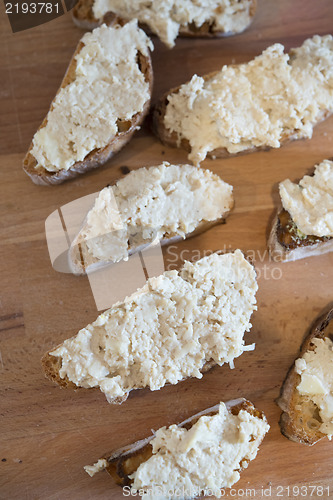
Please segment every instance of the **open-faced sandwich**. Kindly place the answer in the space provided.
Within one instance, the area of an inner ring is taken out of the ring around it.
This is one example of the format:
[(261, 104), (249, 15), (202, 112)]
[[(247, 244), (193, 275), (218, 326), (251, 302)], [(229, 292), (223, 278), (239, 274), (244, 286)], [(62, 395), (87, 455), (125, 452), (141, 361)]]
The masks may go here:
[(239, 249), (232, 253), (220, 254), (215, 253), (194, 263), (186, 262), (179, 271), (167, 271), (157, 277), (148, 279), (146, 285), (121, 302), (117, 303), (98, 317), (95, 322), (80, 330), (78, 334), (47, 353), (42, 361), (46, 376), (63, 387), (99, 387), (110, 403), (123, 403), (131, 390), (147, 387), (155, 391), (168, 384), (175, 384), (189, 377), (202, 378), (202, 374), (213, 366), (227, 363), (233, 369), (235, 359), (245, 351), (254, 350), (254, 344), (245, 346), (244, 333), (251, 328), (250, 318), (256, 307), (255, 295), (258, 287), (254, 268), (245, 258)]
[(79, 0), (73, 10), (73, 19), (76, 25), (84, 29), (92, 29), (96, 27), (104, 15), (111, 12), (126, 19), (136, 18), (145, 29), (155, 34), (170, 48), (174, 46), (177, 36), (208, 37), (230, 36), (242, 32), (251, 24), (256, 8), (256, 0), (169, 0), (163, 1), (151, 0)]
[(282, 205), (273, 222), (268, 244), (271, 256), (276, 260), (287, 261), (324, 254), (333, 250), (333, 161), (325, 160), (316, 166), (313, 175), (305, 175), (297, 185), (288, 179), (280, 183), (279, 189)]
[(51, 105), (49, 112), (34, 136), (23, 164), (23, 168), (35, 184), (46, 185), (57, 184), (104, 164), (112, 155), (120, 150), (131, 138), (142, 122), (149, 109), (152, 91), (153, 75), (149, 49), (153, 48), (152, 43), (145, 33), (137, 25), (137, 20), (126, 22), (113, 17), (110, 21), (106, 15), (105, 22), (91, 33), (85, 34), (79, 43), (60, 87)]
[(299, 355), (290, 369), (282, 387), (278, 404), (283, 411), (280, 421), (281, 432), (290, 440), (311, 446), (324, 437), (332, 438), (333, 434), (333, 323), (333, 308), (328, 313), (318, 319), (304, 342)]
[(138, 495), (143, 499), (153, 498), (166, 499), (175, 498), (192, 499), (206, 494), (220, 497), (222, 488), (229, 488), (239, 480), (241, 471), (256, 457), (259, 447), (269, 428), (265, 415), (254, 407), (252, 403), (244, 399), (237, 399), (211, 407), (191, 417), (180, 424), (160, 428), (151, 436), (105, 456), (94, 465), (85, 467), (86, 472), (91, 476), (102, 470), (106, 470), (128, 495)]
[(233, 206), (232, 187), (210, 171), (189, 165), (171, 165), (166, 162), (158, 166), (133, 170), (113, 186), (106, 187), (99, 193), (91, 210), (87, 214), (81, 214), (84, 222), (80, 231), (71, 244), (69, 255), (71, 268), (75, 274), (85, 273), (107, 264), (127, 260), (130, 255), (157, 241), (166, 244), (204, 231), (211, 227), (224, 221)]
[(250, 62), (237, 65), (224, 66), (221, 70), (202, 77), (194, 75), (190, 81), (168, 92), (159, 102), (154, 111), (154, 130), (164, 144), (176, 147), (182, 147), (190, 151), (189, 158), (194, 164), (198, 164), (208, 156), (213, 157), (227, 157), (231, 155), (256, 151), (261, 149), (278, 148), (287, 141), (311, 137), (315, 125), (333, 112), (333, 96), (332, 92), (333, 72), (333, 39), (332, 35), (314, 37), (305, 41), (299, 48), (292, 49), (287, 55), (282, 44), (274, 44)]

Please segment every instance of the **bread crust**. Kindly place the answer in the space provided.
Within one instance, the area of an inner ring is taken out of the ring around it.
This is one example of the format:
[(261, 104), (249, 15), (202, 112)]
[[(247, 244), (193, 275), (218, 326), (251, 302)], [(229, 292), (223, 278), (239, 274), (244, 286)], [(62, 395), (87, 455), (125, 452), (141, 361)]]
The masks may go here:
[[(63, 378), (60, 375), (60, 371), (62, 364), (61, 357), (51, 355), (51, 351), (52, 352), (59, 348), (63, 344), (59, 344), (59, 345), (47, 353), (42, 357), (41, 362), (46, 378), (57, 384), (62, 388), (75, 390), (84, 388), (70, 381), (67, 375)], [(121, 404), (126, 401), (129, 395), (130, 391), (123, 396), (110, 399), (108, 397), (108, 402), (111, 404)], [(206, 362), (200, 371), (201, 373), (205, 373), (215, 366), (216, 366), (216, 362), (212, 360)], [(139, 387), (136, 389), (131, 390), (143, 389), (147, 387)], [(184, 378), (177, 383), (179, 383), (187, 379)], [(96, 389), (96, 386), (88, 389)]]
[(95, 18), (93, 12), (92, 8), (93, 6), (94, 0), (78, 0), (73, 9), (72, 10), (72, 18), (75, 25), (80, 28), (86, 30), (92, 30), (100, 24), (98, 19)]
[[(96, 270), (112, 263), (109, 261), (102, 261), (91, 255), (88, 250), (86, 243), (79, 234), (73, 241), (69, 250), (68, 256), (69, 258), (69, 266), (73, 273), (77, 275), (83, 275)], [(215, 226), (224, 223), (230, 212), (228, 212), (219, 219), (210, 222), (202, 221), (193, 232), (185, 235), (185, 238), (175, 233), (171, 233), (160, 240), (161, 247), (190, 238), (203, 233)], [(130, 256), (143, 250), (150, 244), (142, 245), (139, 247), (129, 248), (128, 256)], [(86, 222), (85, 222), (80, 232), (87, 227)]]
[[(154, 436), (152, 435), (148, 437), (117, 450), (111, 453), (106, 454), (101, 458), (107, 461), (105, 469), (112, 477), (119, 486), (130, 486), (133, 481), (128, 477), (136, 471), (140, 464), (148, 460), (152, 454), (152, 449), (150, 442)], [(242, 410), (246, 411), (252, 415), (266, 421), (265, 415), (260, 411), (249, 401), (243, 398), (240, 398), (226, 402), (226, 406), (232, 414), (237, 415)], [(177, 425), (189, 429), (196, 423), (201, 416), (212, 416), (217, 414), (219, 410), (219, 403), (190, 417)], [(248, 460), (243, 459), (239, 472), (247, 467)]]
[[(98, 26), (99, 20), (94, 17), (92, 6), (93, 7), (94, 0), (79, 0), (73, 9), (72, 14), (73, 21), (80, 29), (91, 30)], [(242, 31), (238, 32), (223, 32), (214, 30), (214, 26), (206, 22), (201, 27), (197, 27), (193, 24), (185, 26), (180, 26), (178, 37), (207, 38), (219, 38), (232, 36), (236, 34), (240, 34)], [(250, 15), (250, 19), (248, 24), (243, 31), (245, 31), (250, 26), (255, 14), (257, 6), (257, 0), (252, 0), (249, 13)], [(140, 26), (150, 35), (154, 35), (147, 25), (140, 23)]]
[[(317, 408), (314, 403), (305, 396), (303, 396), (296, 390), (301, 380), (301, 376), (295, 372), (295, 361), (288, 372), (281, 389), (279, 398), (276, 401), (282, 412), (279, 422), (282, 434), (292, 441), (311, 446), (327, 435), (318, 430), (321, 422)], [(300, 352), (296, 359), (302, 357), (307, 351), (314, 350), (314, 346), (312, 342), (314, 338), (323, 339), (329, 335), (328, 327), (333, 318), (333, 307), (328, 312), (316, 320), (300, 349)]]
[[(156, 104), (152, 112), (152, 130), (164, 145), (176, 148), (181, 148), (189, 152), (191, 151), (191, 147), (189, 141), (183, 138), (179, 138), (178, 134), (167, 129), (164, 124), (164, 120), (168, 103), (169, 95), (178, 93), (181, 87), (181, 85), (166, 92)], [(217, 148), (212, 151), (207, 152), (207, 157), (214, 159), (219, 158), (224, 159), (236, 156), (241, 156), (249, 153), (263, 151), (268, 151), (273, 148), (269, 146), (254, 146), (236, 153), (231, 153), (225, 148)], [(280, 143), (280, 147), (294, 140), (300, 140), (296, 131), (295, 133), (290, 135), (284, 134), (281, 138)], [(316, 124), (317, 124), (326, 119), (331, 113), (327, 110), (322, 112)], [(219, 73), (219, 70), (202, 76), (205, 82), (207, 81)], [(229, 65), (232, 67), (236, 67), (238, 65)]]
[(318, 256), (333, 251), (333, 238), (327, 241), (320, 242), (298, 247), (294, 249), (289, 249), (283, 246), (279, 241), (277, 235), (279, 220), (279, 214), (282, 209), (282, 205), (277, 211), (273, 221), (267, 244), (270, 255), (275, 262), (289, 262), (313, 256)]
[[(37, 161), (31, 153), (33, 145), (32, 141), (23, 162), (23, 169), (35, 184), (44, 186), (58, 184), (76, 177), (102, 165), (121, 149), (129, 142), (136, 130), (142, 123), (149, 110), (153, 84), (153, 72), (151, 59), (150, 55), (146, 56), (138, 52), (138, 62), (145, 79), (149, 84), (150, 99), (146, 101), (142, 112), (136, 113), (130, 121), (118, 124), (125, 129), (117, 133), (110, 143), (103, 148), (96, 149), (92, 151), (81, 161), (74, 164), (67, 170), (60, 170), (56, 172), (51, 172), (40, 166), (36, 169)], [(56, 97), (61, 90), (74, 81), (76, 65), (75, 57), (85, 45), (80, 41), (71, 60), (62, 82), (50, 106), (51, 111)], [(107, 14), (103, 20), (108, 26), (113, 26), (118, 25), (122, 26), (128, 22), (111, 14)], [(47, 115), (38, 129), (39, 130), (47, 125)]]

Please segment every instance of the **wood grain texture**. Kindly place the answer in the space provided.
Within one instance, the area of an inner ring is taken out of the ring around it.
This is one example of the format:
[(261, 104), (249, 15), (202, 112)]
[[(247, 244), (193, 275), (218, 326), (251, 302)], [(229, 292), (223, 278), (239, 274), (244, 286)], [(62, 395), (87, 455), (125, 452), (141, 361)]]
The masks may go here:
[[(280, 411), (274, 402), (284, 378), (312, 322), (332, 300), (333, 253), (292, 263), (278, 264), (269, 261), (266, 249), (266, 239), (278, 200), (277, 183), (286, 178), (299, 179), (317, 163), (333, 155), (333, 117), (316, 127), (312, 140), (294, 142), (281, 149), (222, 160), (207, 160), (202, 164), (233, 185), (236, 204), (225, 225), (218, 226), (202, 235), (164, 249), (165, 265), (169, 269), (211, 250), (237, 247), (252, 252), (259, 274), (258, 310), (253, 317), (253, 329), (246, 337), (247, 342), (256, 342), (256, 350), (239, 357), (232, 372), (227, 366), (215, 368), (200, 380), (189, 380), (156, 392), (136, 391), (121, 407), (109, 406), (100, 392), (83, 390), (76, 392), (62, 390), (44, 378), (39, 361), (43, 354), (96, 318), (97, 312), (87, 278), (56, 273), (51, 266), (46, 245), (44, 225), (46, 217), (63, 204), (100, 189), (123, 176), (124, 166), (131, 169), (158, 164), (163, 160), (179, 163), (186, 162), (186, 152), (161, 146), (146, 125), (127, 147), (103, 167), (64, 185), (46, 188), (33, 185), (21, 168), (22, 158), (59, 85), (71, 54), (82, 33), (66, 15), (47, 24), (21, 33), (12, 34), (0, 3), (0, 66), (2, 78), (0, 97), (1, 225), (1, 260), (0, 365), (1, 381), (0, 426), (0, 499), (11, 499), (120, 499), (123, 495), (105, 472), (90, 478), (82, 468), (104, 454), (150, 434), (152, 429), (179, 421), (220, 401), (242, 396), (249, 399), (266, 414), (271, 427), (256, 460), (244, 471), (236, 489), (255, 488), (257, 498), (262, 498), (261, 487), (272, 487), (272, 498), (276, 498), (276, 486), (311, 485), (330, 486), (333, 495), (332, 468), (333, 464), (332, 443), (325, 439), (310, 449), (291, 442), (281, 435), (278, 424)], [(247, 61), (276, 41), (284, 43), (287, 50), (313, 35), (329, 33), (332, 29), (333, 5), (332, 0), (278, 0), (260, 0), (255, 21), (247, 32), (236, 37), (220, 40), (178, 40), (175, 49), (168, 51), (156, 38), (153, 59), (155, 75), (154, 101), (170, 88), (188, 80), (194, 72), (204, 74), (219, 68), (224, 64)]]

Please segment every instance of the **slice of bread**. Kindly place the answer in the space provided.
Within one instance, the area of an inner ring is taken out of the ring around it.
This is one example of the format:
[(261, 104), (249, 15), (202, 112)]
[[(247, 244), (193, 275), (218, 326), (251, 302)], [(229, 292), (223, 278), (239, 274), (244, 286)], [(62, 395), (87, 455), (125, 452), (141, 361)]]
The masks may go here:
[(190, 377), (202, 378), (202, 374), (213, 366), (227, 363), (233, 369), (235, 359), (246, 351), (254, 349), (254, 345), (245, 346), (244, 333), (251, 328), (250, 318), (256, 307), (255, 295), (258, 288), (254, 269), (239, 249), (233, 253), (221, 254), (215, 253), (194, 263), (186, 262), (180, 271), (167, 271), (158, 277), (149, 279), (144, 287), (98, 316), (95, 322), (82, 329), (78, 334), (46, 354), (41, 360), (46, 376), (64, 388), (99, 387), (110, 403), (123, 403), (131, 390), (148, 387), (152, 390), (159, 390), (167, 384), (175, 384)]
[(97, 197), (94, 206), (88, 213), (80, 231), (73, 241), (69, 253), (70, 265), (75, 274), (86, 273), (112, 262), (118, 262), (152, 244), (158, 237), (163, 245), (201, 233), (214, 225), (223, 223), (233, 206), (232, 187), (208, 170), (204, 170), (190, 165), (172, 165), (165, 162), (160, 165), (147, 168), (143, 167), (132, 171), (112, 187), (104, 188)]
[[(280, 425), (281, 431), (288, 439), (303, 444), (310, 445), (314, 444), (327, 435), (319, 430), (321, 423), (321, 419), (319, 415), (318, 408), (311, 399), (307, 396), (300, 394), (297, 388), (301, 381), (301, 376), (295, 371), (295, 362), (289, 370), (285, 380), (281, 389), (280, 397), (277, 399), (277, 403), (283, 412), (280, 419)], [(333, 309), (330, 309), (327, 313), (320, 317), (314, 324), (310, 332), (303, 342), (297, 360), (307, 352), (315, 350), (314, 339), (323, 339), (326, 337), (332, 337), (333, 333), (332, 327)]]
[(316, 165), (312, 175), (306, 175), (296, 184), (287, 179), (279, 184), (279, 189), (281, 201), (281, 205), (273, 221), (271, 230), (268, 240), (268, 246), (270, 254), (275, 261), (290, 261), (312, 256), (322, 255), (333, 250), (333, 225), (331, 221), (333, 197), (333, 160), (323, 160), (320, 164)]
[[(152, 441), (156, 434), (104, 456), (95, 465), (83, 467), (90, 476), (105, 469), (119, 486), (126, 487), (129, 491), (135, 481), (135, 477), (139, 467), (146, 463), (155, 453), (160, 454)], [(260, 429), (256, 435), (244, 432), (243, 437), (244, 442), (253, 443), (256, 450), (254, 454), (243, 452), (237, 458), (233, 464), (235, 475), (230, 482), (228, 475), (223, 478), (225, 483), (216, 485), (217, 489), (230, 486), (238, 480), (239, 474), (243, 469), (248, 467), (249, 461), (254, 458), (257, 450), (269, 428), (265, 415), (254, 407), (252, 403), (242, 398), (233, 400), (221, 405), (226, 409), (225, 420), (230, 419), (237, 423), (237, 416), (246, 412), (249, 420), (256, 423)], [(206, 475), (210, 474), (211, 470), (206, 470), (203, 464), (200, 468), (200, 447), (205, 445), (195, 442), (195, 436), (189, 436), (196, 430), (192, 428), (201, 418), (201, 422), (219, 414), (220, 403), (212, 407), (198, 413), (177, 425), (178, 429), (184, 429), (188, 432), (183, 432), (182, 439), (192, 439), (191, 458), (195, 461), (198, 452), (198, 470), (196, 474), (200, 476), (200, 480), (204, 480)], [(182, 458), (182, 480), (187, 479), (187, 485), (197, 486), (193, 480), (193, 470), (186, 470), (183, 462), (186, 458), (186, 451), (179, 450), (176, 459)], [(152, 484), (145, 484), (146, 489), (153, 488), (167, 488), (166, 484), (160, 484), (157, 477), (151, 472)], [(223, 469), (225, 459), (220, 456), (221, 460), (216, 463), (213, 458), (213, 467)], [(220, 442), (221, 436), (217, 433), (223, 429), (219, 427), (216, 431), (215, 446), (221, 445), (224, 441)], [(208, 485), (201, 484), (193, 498), (200, 496)], [(178, 485), (174, 477), (170, 477), (170, 489), (176, 487), (180, 488), (184, 485)], [(226, 436), (225, 446), (237, 446), (238, 443), (234, 441), (232, 445)], [(162, 471), (157, 469), (156, 474), (160, 475)], [(205, 464), (209, 468), (209, 462)], [(227, 425), (224, 420), (223, 425)], [(172, 448), (171, 441), (169, 445)]]
[[(299, 125), (292, 127), (289, 121), (278, 133), (274, 128), (277, 122), (270, 120), (273, 104), (271, 88), (277, 81), (276, 74), (281, 75), (281, 82), (288, 81), (289, 75), (289, 68), (294, 66), (300, 88), (306, 76), (300, 78), (303, 56), (305, 64), (313, 64), (313, 68), (320, 73), (322, 68), (318, 63), (317, 53), (321, 45), (326, 47), (328, 57), (327, 61), (328, 67), (333, 59), (333, 43), (331, 35), (306, 40), (302, 46), (290, 51), (286, 62), (282, 45), (276, 44), (266, 49), (263, 54), (248, 63), (226, 66), (219, 70), (200, 77), (194, 75), (190, 81), (165, 93), (154, 107), (152, 124), (153, 130), (164, 145), (181, 148), (190, 152), (189, 158), (194, 164), (198, 164), (207, 156), (211, 158), (226, 158), (258, 151), (264, 151), (284, 145), (290, 141), (311, 136), (313, 127), (333, 113), (333, 98), (328, 97), (327, 108), (320, 108), (302, 130), (303, 116), (299, 116)], [(256, 131), (255, 125), (259, 120), (253, 120), (247, 130), (252, 132), (245, 132), (244, 117), (249, 121), (252, 115), (245, 106), (243, 113), (241, 108), (242, 103), (251, 104), (255, 97), (258, 101), (254, 107), (254, 114), (260, 110), (260, 117), (265, 123)], [(265, 86), (254, 95), (253, 93), (264, 77), (268, 79), (271, 74), (271, 85), (266, 81)], [(249, 71), (259, 71), (256, 78), (246, 75), (247, 81), (243, 83), (246, 67)], [(253, 66), (258, 59), (272, 65), (263, 72), (263, 66)], [(221, 119), (214, 113), (221, 108), (226, 117)], [(294, 103), (281, 95), (282, 100), (292, 107)], [(262, 130), (271, 130), (266, 138), (262, 138)], [(244, 86), (248, 94), (241, 88), (236, 91), (238, 82)], [(274, 117), (282, 111), (276, 104)], [(286, 108), (280, 116), (281, 120), (288, 115)], [(215, 147), (211, 144), (222, 142), (225, 146)], [(219, 101), (219, 95), (223, 93), (228, 96)], [(211, 100), (209, 105), (205, 100), (208, 94)], [(282, 85), (275, 93), (284, 92)], [(241, 133), (248, 134), (243, 140)], [(329, 81), (326, 90), (329, 96)], [(319, 101), (322, 94), (318, 89)], [(215, 126), (220, 121), (220, 129)], [(166, 116), (170, 123), (166, 125)], [(313, 79), (314, 85), (319, 80)], [(207, 142), (203, 142), (207, 134)]]
[[(240, 33), (250, 25), (253, 19), (257, 5), (257, 0), (238, 0), (238, 9), (240, 4), (244, 5), (244, 9), (248, 9), (247, 21), (238, 29), (233, 30), (227, 29), (222, 31), (221, 29), (216, 27), (215, 23), (211, 21), (204, 22), (201, 26), (197, 26), (194, 22), (184, 25), (180, 25), (179, 30), (179, 37), (197, 37), (208, 38), (225, 37), (234, 35)], [(93, 29), (101, 22), (95, 18), (93, 10), (94, 0), (79, 0), (72, 11), (73, 22), (79, 27), (83, 29)], [(155, 34), (148, 23), (143, 22), (139, 24), (150, 34)], [(122, 10), (118, 13), (116, 9), (111, 12), (117, 15), (123, 15), (124, 17), (133, 18), (130, 14)], [(223, 8), (225, 2), (221, 1), (221, 8)]]
[[(118, 120), (117, 124), (118, 130), (116, 134), (106, 146), (89, 152), (83, 160), (76, 162), (66, 170), (50, 171), (39, 165), (36, 159), (31, 152), (33, 148), (33, 141), (31, 144), (23, 162), (23, 169), (35, 184), (42, 185), (53, 185), (61, 183), (102, 165), (129, 142), (135, 132), (140, 126), (149, 110), (150, 104), (150, 98), (145, 103), (142, 110), (134, 115), (128, 120)], [(149, 93), (151, 98), (153, 82), (153, 73), (151, 60), (149, 52), (145, 55), (138, 51), (137, 58), (137, 65), (149, 87)], [(60, 91), (76, 80), (76, 57), (84, 47), (84, 43), (80, 41), (75, 51), (60, 87), (50, 107), (50, 112), (53, 108), (53, 104)], [(111, 14), (107, 14), (103, 19), (103, 23), (110, 27), (120, 28), (126, 24), (126, 21)], [(46, 116), (39, 128), (38, 131), (47, 125), (48, 121), (48, 116)]]
[(282, 262), (292, 261), (313, 256), (318, 256), (333, 251), (333, 237), (302, 236), (300, 239), (294, 223), (289, 213), (281, 207), (274, 218), (270, 234), (267, 243), (270, 254), (275, 261)]

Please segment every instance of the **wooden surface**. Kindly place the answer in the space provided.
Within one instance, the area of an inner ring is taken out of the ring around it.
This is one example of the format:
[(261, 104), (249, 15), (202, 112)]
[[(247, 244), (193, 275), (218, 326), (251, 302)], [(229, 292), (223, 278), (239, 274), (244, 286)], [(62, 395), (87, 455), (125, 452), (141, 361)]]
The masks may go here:
[[(189, 380), (175, 386), (169, 386), (157, 392), (137, 391), (121, 406), (109, 406), (99, 390), (64, 391), (45, 379), (40, 364), (42, 354), (96, 318), (97, 312), (87, 279), (55, 272), (49, 262), (43, 223), (48, 215), (63, 204), (100, 189), (123, 175), (121, 167), (136, 168), (140, 166), (158, 164), (163, 160), (186, 162), (185, 152), (163, 147), (146, 126), (123, 151), (104, 167), (61, 186), (51, 188), (35, 187), (21, 169), (21, 162), (32, 136), (45, 114), (59, 84), (71, 54), (82, 33), (72, 23), (68, 14), (46, 25), (12, 35), (1, 3), (0, 69), (2, 78), (0, 95), (1, 173), (1, 286), (0, 363), (1, 382), (0, 423), (0, 499), (121, 499), (122, 493), (105, 472), (91, 479), (82, 469), (106, 452), (148, 435), (152, 429), (179, 421), (219, 401), (241, 396), (247, 397), (266, 413), (271, 429), (263, 443), (257, 458), (242, 475), (236, 489), (255, 488), (257, 498), (263, 498), (262, 489), (272, 487), (270, 498), (278, 498), (278, 487), (319, 485), (330, 486), (333, 498), (333, 444), (326, 440), (310, 448), (290, 442), (280, 434), (278, 423), (280, 412), (274, 402), (288, 368), (297, 354), (301, 342), (311, 323), (332, 302), (333, 254), (281, 265), (269, 261), (266, 250), (266, 235), (278, 200), (277, 183), (287, 177), (299, 179), (318, 162), (333, 155), (333, 117), (316, 127), (312, 140), (295, 142), (281, 149), (223, 160), (207, 160), (201, 165), (212, 170), (234, 186), (236, 205), (226, 224), (164, 251), (166, 268), (174, 266), (174, 253), (190, 260), (211, 250), (238, 247), (252, 252), (259, 272), (258, 310), (253, 317), (253, 330), (245, 336), (247, 343), (256, 342), (256, 350), (237, 358), (233, 372), (226, 366), (215, 368), (200, 380)], [(154, 39), (155, 100), (166, 90), (187, 80), (195, 72), (202, 74), (218, 69), (222, 64), (247, 61), (274, 42), (282, 42), (289, 50), (311, 35), (331, 33), (333, 17), (333, 0), (261, 0), (253, 25), (242, 35), (222, 40), (178, 40), (175, 50), (169, 51)], [(242, 491), (233, 493), (233, 498), (242, 498)], [(288, 493), (285, 489), (281, 496), (287, 499)], [(310, 494), (293, 498), (310, 498)]]

